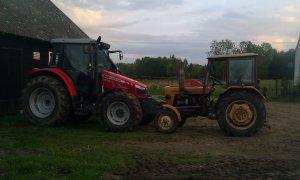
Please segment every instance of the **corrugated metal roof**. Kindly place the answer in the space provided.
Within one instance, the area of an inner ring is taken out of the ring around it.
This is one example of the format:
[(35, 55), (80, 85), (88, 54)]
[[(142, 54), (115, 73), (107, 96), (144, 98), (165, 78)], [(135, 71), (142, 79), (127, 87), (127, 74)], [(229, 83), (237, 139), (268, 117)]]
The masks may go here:
[(220, 55), (213, 55), (206, 58), (208, 59), (223, 59), (230, 58), (243, 57), (256, 56), (259, 54), (253, 53), (244, 53), (240, 54), (236, 54)]
[(54, 38), (88, 38), (88, 36), (71, 20), (49, 0), (0, 0), (0, 32), (37, 39), (47, 41)]

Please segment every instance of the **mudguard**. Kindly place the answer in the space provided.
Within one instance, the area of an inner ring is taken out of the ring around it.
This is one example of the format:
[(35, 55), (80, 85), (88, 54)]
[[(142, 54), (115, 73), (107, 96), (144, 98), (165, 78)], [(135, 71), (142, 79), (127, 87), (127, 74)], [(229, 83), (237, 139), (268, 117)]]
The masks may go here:
[(163, 104), (163, 107), (168, 109), (174, 112), (175, 113), (177, 117), (179, 122), (181, 122), (181, 115), (179, 111), (173, 106), (167, 104)]
[(71, 78), (63, 71), (59, 68), (53, 67), (55, 68), (41, 68), (43, 69), (38, 68), (34, 68), (32, 71), (32, 72), (31, 76), (44, 75), (48, 75), (55, 76), (61, 79), (64, 83), (67, 88), (70, 95), (71, 96), (77, 96), (77, 92), (74, 84)]

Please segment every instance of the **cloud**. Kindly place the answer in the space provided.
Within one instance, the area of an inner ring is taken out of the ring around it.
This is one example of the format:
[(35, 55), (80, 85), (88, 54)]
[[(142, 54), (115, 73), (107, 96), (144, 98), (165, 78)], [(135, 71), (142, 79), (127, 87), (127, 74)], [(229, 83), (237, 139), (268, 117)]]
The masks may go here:
[(255, 43), (259, 44), (263, 42), (268, 42), (272, 44), (276, 48), (279, 50), (285, 50), (291, 48), (293, 49), (299, 35), (300, 26), (298, 22), (298, 19), (293, 17), (287, 16), (283, 16), (263, 17), (252, 14), (230, 11), (232, 12), (226, 12), (220, 16), (211, 18), (206, 21), (201, 28), (196, 29), (195, 32), (200, 36), (204, 37), (207, 41), (215, 39), (215, 40), (230, 39), (236, 42), (239, 42), (245, 40), (249, 40)]
[(299, 21), (300, 20), (296, 17), (292, 16), (281, 16), (280, 18), (283, 22), (292, 23), (298, 23)]
[(284, 11), (292, 13), (298, 13), (299, 11), (300, 6), (298, 5), (289, 5), (285, 6), (282, 8), (283, 10)]
[(270, 2), (257, 0), (249, 1), (241, 1), (237, 0), (225, 1), (216, 1), (174, 0), (105, 0), (51, 0), (64, 12), (81, 28), (92, 38), (97, 38), (100, 34), (103, 40), (111, 44), (111, 48), (124, 50), (126, 62), (131, 62), (135, 59), (145, 56), (168, 56), (172, 54), (182, 58), (187, 58), (190, 62), (204, 64), (206, 63), (206, 54), (209, 50), (210, 42), (214, 40), (230, 39), (238, 43), (244, 40), (250, 40), (257, 44), (264, 42), (270, 42), (272, 46), (280, 50), (286, 50), (290, 48), (294, 48), (298, 39), (300, 30), (300, 14), (297, 12), (300, 7), (290, 0), (283, 1), (277, 0)]
[(80, 8), (76, 7), (72, 9), (70, 9), (70, 15), (73, 20), (78, 24), (79, 24), (84, 27), (96, 27), (104, 20), (103, 17), (99, 11), (91, 10), (87, 10)]
[(78, 26), (86, 28), (90, 28), (97, 27), (104, 19), (102, 14), (101, 11), (97, 10), (85, 9), (83, 7), (75, 6), (70, 6), (62, 1), (58, 0), (53, 0), (53, 1), (69, 18), (75, 22)]

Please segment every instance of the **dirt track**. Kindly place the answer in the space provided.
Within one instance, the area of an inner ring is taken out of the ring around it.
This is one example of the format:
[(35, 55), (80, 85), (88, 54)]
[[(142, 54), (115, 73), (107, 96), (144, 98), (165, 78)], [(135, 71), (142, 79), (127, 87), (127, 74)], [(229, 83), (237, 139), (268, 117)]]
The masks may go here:
[(187, 164), (178, 164), (158, 161), (154, 162), (150, 160), (136, 160), (138, 164), (136, 168), (116, 173), (117, 177), (128, 179), (138, 179), (142, 178), (159, 179), (221, 179), (225, 178), (236, 179), (244, 178), (248, 179), (250, 178), (293, 179), (300, 179), (300, 104), (292, 103), (266, 103), (267, 109), (267, 119), (269, 127), (264, 127), (257, 134), (252, 137), (229, 137), (220, 130), (216, 121), (202, 118), (189, 119), (185, 125), (174, 134), (161, 134), (154, 132), (151, 126), (145, 127), (140, 131), (146, 131), (147, 136), (130, 142), (126, 142), (126, 145), (139, 151), (157, 151), (174, 152), (190, 154), (195, 154), (201, 157), (208, 157), (207, 161), (199, 165)]

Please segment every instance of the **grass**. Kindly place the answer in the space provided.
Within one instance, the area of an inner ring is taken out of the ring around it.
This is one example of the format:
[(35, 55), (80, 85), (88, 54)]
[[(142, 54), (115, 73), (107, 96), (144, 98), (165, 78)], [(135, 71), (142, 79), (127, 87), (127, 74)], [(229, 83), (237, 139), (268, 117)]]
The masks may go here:
[(88, 179), (98, 177), (102, 171), (120, 168), (131, 162), (129, 156), (131, 153), (129, 149), (116, 145), (123, 139), (129, 139), (137, 134), (130, 133), (126, 134), (120, 134), (103, 132), (100, 127), (95, 126), (94, 122), (89, 123), (69, 125), (62, 128), (47, 128), (35, 127), (25, 122), (24, 118), (12, 116), (7, 118), (2, 118), (0, 127), (1, 131), (0, 148), (0, 178), (22, 179), (51, 178), (62, 178), (66, 177), (84, 179)]
[(99, 179), (104, 172), (125, 169), (129, 167), (134, 167), (136, 159), (149, 159), (155, 161), (165, 161), (179, 163), (183, 162), (187, 163), (197, 163), (199, 158), (198, 156), (191, 154), (188, 155), (161, 151), (152, 152), (148, 151), (134, 149), (126, 146), (126, 142), (134, 140), (138, 138), (147, 138), (147, 134), (143, 132), (139, 131), (127, 133), (115, 133), (105, 132), (100, 126), (95, 118), (92, 118), (86, 122), (77, 122), (58, 128), (52, 128), (36, 127), (29, 124), (25, 118), (21, 116), (9, 116), (0, 118), (0, 179)]

